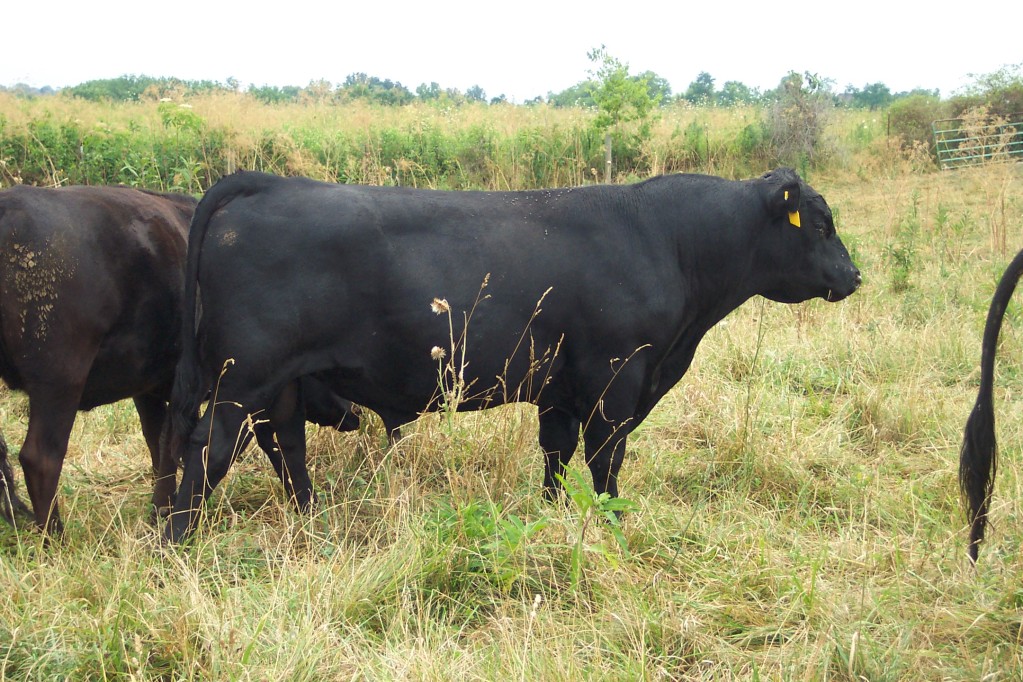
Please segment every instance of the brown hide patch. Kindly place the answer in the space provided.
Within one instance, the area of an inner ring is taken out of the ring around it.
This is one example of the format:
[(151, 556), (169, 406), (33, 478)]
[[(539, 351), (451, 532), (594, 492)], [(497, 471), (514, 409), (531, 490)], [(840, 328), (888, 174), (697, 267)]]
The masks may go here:
[(12, 283), (19, 311), (20, 333), (25, 336), (31, 329), (36, 339), (44, 340), (49, 330), (49, 319), (58, 297), (57, 283), (66, 279), (74, 274), (74, 265), (68, 263), (55, 252), (49, 249), (42, 250), (20, 243), (14, 243), (8, 254), (8, 260), (13, 272)]
[(219, 239), (219, 243), (224, 246), (233, 246), (237, 239), (237, 231), (233, 230), (228, 230), (221, 235)]

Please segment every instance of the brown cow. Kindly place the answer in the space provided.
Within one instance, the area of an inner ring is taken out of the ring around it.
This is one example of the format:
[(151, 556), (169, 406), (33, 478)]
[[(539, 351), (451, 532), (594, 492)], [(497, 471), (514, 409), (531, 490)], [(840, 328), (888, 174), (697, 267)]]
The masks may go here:
[[(36, 523), (50, 532), (59, 532), (62, 526), (55, 498), (57, 486), (76, 412), (128, 398), (134, 399), (157, 478), (153, 501), (157, 509), (169, 507), (175, 484), (175, 462), (160, 455), (159, 442), (179, 347), (186, 234), (196, 201), (190, 196), (143, 191), (124, 187), (69, 187), (56, 189), (19, 186), (0, 191), (0, 377), (13, 389), (25, 391), (29, 398), (29, 429), (19, 455)], [(323, 403), (309, 410), (310, 417), (344, 430), (356, 428), (359, 420), (347, 410), (351, 404), (321, 389)], [(0, 515), (13, 522), (15, 515), (28, 510), (16, 496), (5, 447), (0, 450)], [(256, 434), (291, 493), (291, 482), (270, 437)]]

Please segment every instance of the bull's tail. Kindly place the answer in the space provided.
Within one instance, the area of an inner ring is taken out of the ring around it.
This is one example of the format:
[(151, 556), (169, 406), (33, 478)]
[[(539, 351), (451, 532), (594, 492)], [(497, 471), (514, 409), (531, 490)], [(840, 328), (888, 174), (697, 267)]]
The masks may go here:
[(960, 454), (959, 475), (959, 486), (964, 505), (968, 507), (968, 520), (970, 524), (969, 556), (976, 563), (980, 543), (984, 537), (989, 502), (992, 494), (997, 467), (997, 450), (993, 404), (994, 363), (998, 337), (1007, 305), (1023, 272), (1023, 251), (1020, 251), (1006, 269), (995, 291), (988, 313), (982, 343), (980, 387), (976, 401), (967, 422)]
[(200, 406), (209, 389), (203, 378), (197, 336), (200, 311), (198, 293), (199, 260), (210, 221), (215, 213), (233, 200), (256, 193), (270, 182), (273, 177), (262, 173), (239, 171), (222, 179), (207, 191), (196, 207), (189, 229), (183, 298), (182, 302), (181, 351), (171, 395), (171, 409), (172, 443), (179, 461), (185, 453), (184, 447), (198, 422)]

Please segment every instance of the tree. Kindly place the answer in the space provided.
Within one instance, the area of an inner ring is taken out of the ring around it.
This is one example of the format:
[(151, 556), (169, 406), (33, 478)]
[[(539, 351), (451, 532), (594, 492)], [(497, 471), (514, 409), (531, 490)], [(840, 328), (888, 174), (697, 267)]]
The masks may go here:
[(47, 85), (40, 88), (35, 88), (23, 82), (20, 82), (10, 87), (0, 86), (0, 92), (12, 92), (16, 97), (23, 98), (33, 98), (37, 96), (46, 96), (55, 94), (55, 90), (51, 86)]
[(66, 89), (68, 93), (75, 97), (92, 101), (110, 100), (115, 101), (139, 101), (145, 90), (156, 83), (157, 79), (145, 76), (124, 75), (117, 78), (109, 79), (100, 79), (88, 81)]
[(411, 101), (414, 97), (410, 91), (399, 82), (368, 76), (364, 73), (359, 72), (348, 75), (339, 90), (339, 94), (346, 99), (364, 99), (386, 105), (402, 105)]
[(953, 98), (954, 109), (959, 112), (986, 105), (992, 114), (1007, 117), (1011, 117), (1023, 111), (1023, 63), (1015, 65), (1008, 65), (992, 73), (982, 75), (970, 74), (975, 82), (963, 89), (962, 93)]
[(965, 88), (964, 94), (981, 94), (1020, 85), (1023, 81), (1023, 63), (1012, 65), (1007, 65), (996, 71), (988, 74), (969, 74), (974, 80), (973, 84)]
[(648, 70), (633, 78), (645, 81), (648, 93), (651, 99), (656, 105), (670, 100), (672, 93), (670, 84), (667, 80), (653, 72)]
[(247, 92), (251, 96), (267, 104), (274, 104), (298, 101), (302, 90), (297, 86), (286, 86), (282, 87), (265, 85), (261, 86), (250, 85)]
[(416, 96), (421, 100), (426, 101), (439, 99), (442, 91), (438, 83), (432, 81), (430, 84), (422, 83), (416, 89)]
[(758, 91), (750, 88), (744, 84), (738, 81), (727, 81), (722, 85), (721, 90), (717, 93), (716, 98), (717, 103), (722, 106), (732, 106), (752, 103), (758, 100), (760, 96)]
[(145, 98), (157, 99), (166, 97), (206, 93), (224, 89), (224, 86), (217, 82), (208, 80), (186, 81), (175, 78), (124, 75), (117, 78), (88, 81), (67, 89), (68, 93), (75, 97), (93, 101), (109, 100), (114, 101), (138, 101)]
[(328, 81), (323, 78), (318, 80), (311, 80), (307, 86), (302, 91), (302, 97), (304, 101), (311, 102), (323, 102), (327, 101), (331, 98), (333, 91), (333, 85)]
[(486, 102), (486, 94), (482, 87), (478, 85), (474, 85), (466, 91), (465, 96), (467, 100), (475, 102)]
[(869, 84), (862, 89), (858, 90), (849, 84), (843, 94), (849, 98), (851, 104), (856, 107), (867, 108), (871, 110), (887, 107), (891, 102), (893, 98), (889, 88), (881, 82)]
[(348, 75), (338, 88), (338, 93), (344, 100), (367, 99), (371, 98), (372, 91), (369, 76), (362, 72), (356, 72)]
[(708, 72), (701, 72), (693, 82), (688, 87), (682, 98), (693, 104), (708, 104), (713, 103), (715, 90), (713, 77)]
[(547, 96), (547, 101), (551, 106), (558, 107), (595, 107), (596, 104), (593, 99), (592, 92), (596, 85), (593, 81), (583, 81), (566, 89), (559, 93), (553, 93), (549, 92)]
[(611, 153), (612, 133), (617, 132), (621, 125), (630, 121), (646, 119), (655, 102), (651, 97), (644, 79), (630, 78), (628, 65), (611, 56), (603, 45), (598, 49), (593, 49), (588, 54), (590, 61), (598, 65), (595, 71), (591, 71), (594, 81), (591, 91), (591, 95), (598, 109), (598, 114), (594, 122), (596, 128), (605, 133), (605, 181), (609, 182), (611, 178)]
[(461, 91), (457, 88), (445, 88), (441, 96), (442, 99), (455, 104), (460, 104), (465, 101), (465, 97)]

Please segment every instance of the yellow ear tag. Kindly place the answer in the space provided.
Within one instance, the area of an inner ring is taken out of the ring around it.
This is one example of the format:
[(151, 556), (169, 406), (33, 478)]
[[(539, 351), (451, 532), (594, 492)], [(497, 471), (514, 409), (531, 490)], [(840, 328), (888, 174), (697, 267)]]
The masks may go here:
[[(789, 220), (792, 225), (796, 227), (801, 227), (800, 217), (798, 211), (789, 212)], [(784, 200), (788, 201), (789, 196), (789, 192), (786, 190), (784, 194)]]

